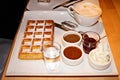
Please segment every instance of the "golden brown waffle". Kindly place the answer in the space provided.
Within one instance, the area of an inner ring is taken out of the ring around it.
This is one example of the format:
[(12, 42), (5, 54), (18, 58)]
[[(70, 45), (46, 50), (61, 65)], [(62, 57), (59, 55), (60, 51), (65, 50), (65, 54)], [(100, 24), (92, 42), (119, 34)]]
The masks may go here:
[(24, 60), (36, 60), (43, 59), (43, 49), (45, 48), (53, 45), (54, 31), (54, 21), (52, 20), (28, 20), (26, 24), (26, 25), (23, 38), (22, 40), (20, 49), (18, 58)]

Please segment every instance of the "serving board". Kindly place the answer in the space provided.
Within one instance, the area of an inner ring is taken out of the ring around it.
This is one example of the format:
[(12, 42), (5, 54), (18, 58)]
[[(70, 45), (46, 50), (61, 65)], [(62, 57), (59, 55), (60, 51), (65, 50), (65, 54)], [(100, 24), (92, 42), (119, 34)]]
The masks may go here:
[[(105, 70), (98, 70), (94, 69), (89, 65), (88, 60), (88, 54), (85, 54), (84, 58), (82, 63), (77, 66), (71, 66), (67, 65), (61, 60), (59, 69), (55, 71), (49, 71), (47, 70), (43, 60), (20, 60), (18, 57), (20, 47), (23, 35), (24, 35), (24, 31), (27, 20), (31, 20), (30, 19), (34, 20), (45, 19), (54, 20), (54, 22), (61, 23), (63, 21), (71, 21), (77, 24), (71, 16), (65, 11), (26, 11), (24, 14), (23, 18), (20, 25), (18, 33), (16, 39), (13, 49), (10, 61), (7, 69), (6, 76), (117, 76), (118, 74), (118, 73), (114, 60), (113, 56), (112, 57), (112, 61), (110, 67)], [(101, 19), (100, 18), (99, 22), (92, 26), (88, 27), (83, 26), (79, 25), (75, 30), (82, 31), (94, 31), (98, 33), (99, 33), (100, 37), (102, 37), (106, 35), (105, 31), (104, 26)], [(62, 47), (61, 39), (62, 38), (60, 38), (63, 32), (65, 32), (65, 31), (60, 29), (56, 27), (55, 26), (54, 33), (54, 41), (58, 42)], [(112, 54), (107, 37), (105, 37), (99, 42), (102, 44), (107, 44), (111, 55), (112, 55)]]

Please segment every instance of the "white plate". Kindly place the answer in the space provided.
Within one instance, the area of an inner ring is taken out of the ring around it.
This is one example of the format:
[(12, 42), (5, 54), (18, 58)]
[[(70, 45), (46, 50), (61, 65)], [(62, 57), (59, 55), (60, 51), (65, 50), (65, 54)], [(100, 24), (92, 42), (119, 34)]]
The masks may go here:
[[(43, 60), (19, 60), (18, 58), (18, 54), (22, 39), (23, 34), (24, 36), (24, 31), (27, 20), (32, 19), (38, 20), (39, 19), (50, 19), (54, 20), (54, 21), (59, 23), (63, 21), (67, 20), (75, 22), (73, 18), (70, 16), (69, 16), (67, 12), (63, 11), (29, 11), (25, 12), (20, 26), (16, 40), (12, 53), (9, 65), (8, 66), (7, 72), (6, 75), (9, 76), (107, 76), (116, 75), (117, 77), (118, 73), (114, 60), (113, 56), (112, 58), (112, 62), (109, 68), (105, 70), (100, 71), (98, 70), (93, 69), (89, 64), (88, 61), (88, 56), (86, 53), (83, 61), (80, 65), (76, 66), (69, 66), (65, 64), (61, 61), (61, 63), (60, 68), (56, 71), (51, 72), (47, 71), (45, 66)], [(104, 27), (102, 23), (102, 20), (100, 20), (96, 25), (89, 27), (80, 26), (75, 30), (88, 31), (94, 31), (99, 33), (101, 37), (107, 34), (105, 33), (104, 28)], [(54, 38), (55, 36), (55, 41), (59, 42), (61, 44), (60, 36), (64, 31), (60, 29), (55, 27), (55, 33)], [(101, 43), (108, 43), (109, 46), (109, 44), (107, 38), (107, 37), (103, 39), (102, 38)], [(110, 52), (112, 55), (111, 49)]]

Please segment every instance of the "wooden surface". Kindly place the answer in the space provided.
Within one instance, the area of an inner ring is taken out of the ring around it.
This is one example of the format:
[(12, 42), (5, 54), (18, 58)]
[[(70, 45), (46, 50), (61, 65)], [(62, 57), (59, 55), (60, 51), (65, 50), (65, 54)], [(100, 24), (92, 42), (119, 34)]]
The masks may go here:
[[(120, 58), (119, 60), (120, 56), (120, 0), (98, 0), (100, 1), (100, 5), (103, 11), (102, 18), (105, 28), (106, 33), (109, 41), (110, 45), (113, 55), (113, 56), (115, 60), (116, 65), (119, 73), (120, 75)], [(10, 59), (11, 53), (10, 51), (10, 54), (7, 61), (6, 66), (3, 73), (2, 78), (2, 80), (64, 80), (62, 79), (67, 80), (81, 80), (79, 79), (84, 80), (120, 80), (120, 76), (116, 77), (115, 76), (107, 77), (7, 77), (5, 76), (8, 64)], [(14, 46), (14, 43), (13, 45), (12, 47)], [(11, 47), (11, 51), (12, 51), (12, 49)]]

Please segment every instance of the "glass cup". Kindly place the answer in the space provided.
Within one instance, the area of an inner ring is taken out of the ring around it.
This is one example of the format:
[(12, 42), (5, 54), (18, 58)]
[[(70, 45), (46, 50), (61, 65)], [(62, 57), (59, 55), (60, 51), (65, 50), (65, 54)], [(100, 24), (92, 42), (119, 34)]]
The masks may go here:
[(100, 37), (98, 33), (92, 31), (88, 31), (84, 33), (83, 34), (83, 43), (82, 41), (83, 47), (83, 51), (88, 54), (89, 54), (90, 51), (96, 48), (98, 43), (99, 43), (100, 39)]
[(58, 43), (54, 42), (53, 45), (54, 46), (49, 47), (44, 49), (44, 59), (45, 65), (47, 69), (47, 70), (51, 71), (55, 71), (55, 70), (59, 69), (60, 59), (60, 51), (61, 47)]

